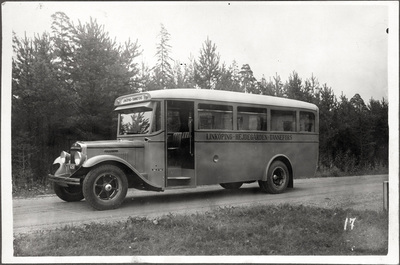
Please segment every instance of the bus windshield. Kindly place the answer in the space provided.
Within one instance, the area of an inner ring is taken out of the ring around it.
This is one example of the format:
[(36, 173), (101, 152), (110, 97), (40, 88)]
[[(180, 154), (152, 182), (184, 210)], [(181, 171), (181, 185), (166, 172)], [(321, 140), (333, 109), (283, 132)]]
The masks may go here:
[(143, 134), (147, 134), (150, 133), (150, 126), (152, 121), (153, 113), (153, 109), (142, 107), (134, 108), (125, 110), (120, 112), (119, 127), (119, 135)]

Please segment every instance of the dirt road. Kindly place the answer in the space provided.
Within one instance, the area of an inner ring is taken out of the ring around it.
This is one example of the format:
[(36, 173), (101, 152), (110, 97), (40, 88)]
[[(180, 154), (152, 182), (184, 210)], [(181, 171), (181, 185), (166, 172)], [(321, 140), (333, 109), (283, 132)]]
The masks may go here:
[(119, 209), (107, 211), (95, 211), (85, 201), (70, 203), (65, 202), (54, 196), (46, 196), (35, 198), (13, 200), (13, 223), (14, 233), (24, 233), (36, 230), (50, 229), (67, 225), (72, 225), (95, 222), (125, 221), (129, 217), (142, 217), (155, 218), (163, 215), (191, 213), (205, 211), (218, 207), (244, 206), (256, 204), (262, 205), (267, 204), (279, 204), (283, 203), (298, 204), (332, 208), (338, 207), (342, 208), (365, 209), (380, 211), (383, 207), (383, 181), (389, 180), (387, 175), (376, 175), (372, 176), (364, 176), (309, 179), (295, 180), (295, 187), (282, 194), (275, 195), (262, 193), (256, 183), (243, 185), (240, 190), (225, 190), (218, 185), (199, 187), (195, 189), (171, 190), (160, 193), (134, 190), (129, 190), (125, 201)]

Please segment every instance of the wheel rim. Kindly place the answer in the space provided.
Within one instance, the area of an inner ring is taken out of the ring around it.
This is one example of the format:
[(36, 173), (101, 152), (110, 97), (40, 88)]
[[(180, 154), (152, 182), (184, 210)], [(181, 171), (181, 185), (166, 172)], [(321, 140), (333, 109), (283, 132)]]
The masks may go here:
[(286, 182), (287, 176), (286, 172), (283, 168), (279, 167), (275, 168), (272, 174), (272, 181), (275, 187), (276, 186), (278, 188), (284, 188), (284, 186)]
[(111, 174), (103, 174), (96, 178), (93, 189), (93, 191), (96, 197), (101, 200), (110, 200), (116, 197), (118, 194), (120, 190), (121, 184), (119, 178)]

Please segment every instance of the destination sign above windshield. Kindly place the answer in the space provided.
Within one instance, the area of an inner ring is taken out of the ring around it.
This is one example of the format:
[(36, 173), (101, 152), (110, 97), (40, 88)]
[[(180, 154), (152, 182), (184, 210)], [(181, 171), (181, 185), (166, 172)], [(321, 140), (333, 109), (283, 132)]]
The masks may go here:
[(116, 99), (114, 105), (117, 106), (123, 105), (130, 104), (134, 103), (151, 99), (151, 97), (149, 94), (145, 93), (146, 94), (138, 94), (123, 96)]

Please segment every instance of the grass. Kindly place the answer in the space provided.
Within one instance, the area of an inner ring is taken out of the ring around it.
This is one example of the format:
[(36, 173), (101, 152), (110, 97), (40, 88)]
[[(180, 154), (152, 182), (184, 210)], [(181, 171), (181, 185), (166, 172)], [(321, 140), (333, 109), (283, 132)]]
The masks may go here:
[[(126, 221), (109, 224), (99, 224), (93, 223), (81, 226), (66, 226), (57, 230), (41, 231), (26, 234), (16, 235), (14, 239), (14, 256), (57, 256), (126, 255), (131, 256), (162, 255), (386, 255), (388, 248), (388, 223), (387, 214), (383, 212), (347, 210), (341, 209), (326, 209), (301, 206), (292, 206), (285, 204), (278, 206), (261, 206), (233, 208), (219, 208), (209, 212), (189, 215), (170, 215), (155, 219), (137, 218), (131, 218)], [(345, 218), (355, 218), (353, 230), (349, 223), (344, 231)]]
[(20, 186), (16, 186), (14, 185), (12, 189), (12, 197), (15, 198), (30, 198), (42, 195), (53, 194), (54, 194), (53, 186), (52, 183), (47, 182), (46, 184), (35, 183), (31, 185), (28, 186), (30, 187)]
[(388, 174), (388, 168), (389, 167), (385, 166), (365, 167), (357, 168), (347, 171), (342, 171), (338, 168), (334, 166), (332, 168), (320, 167), (316, 172), (314, 177), (316, 178), (333, 177), (352, 176), (371, 175), (375, 175)]

